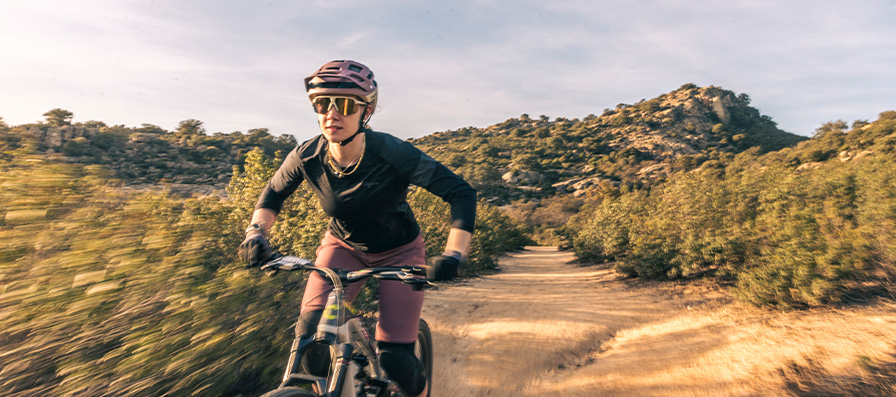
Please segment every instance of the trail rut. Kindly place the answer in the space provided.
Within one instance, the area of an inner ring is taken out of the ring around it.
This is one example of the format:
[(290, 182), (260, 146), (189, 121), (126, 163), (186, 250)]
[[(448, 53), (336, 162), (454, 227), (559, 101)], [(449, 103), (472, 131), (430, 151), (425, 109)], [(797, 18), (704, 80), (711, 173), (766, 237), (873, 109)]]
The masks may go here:
[(791, 360), (823, 356), (833, 368), (849, 368), (856, 354), (885, 353), (893, 347), (887, 335), (896, 335), (896, 317), (892, 305), (862, 309), (862, 313), (832, 310), (794, 313), (771, 312), (745, 307), (733, 301), (723, 290), (697, 284), (633, 282), (621, 280), (609, 267), (582, 267), (572, 264), (573, 254), (550, 247), (531, 247), (503, 258), (497, 273), (428, 291), (423, 313), (433, 332), (436, 358), (432, 396), (563, 396), (780, 395), (783, 385), (777, 370)]

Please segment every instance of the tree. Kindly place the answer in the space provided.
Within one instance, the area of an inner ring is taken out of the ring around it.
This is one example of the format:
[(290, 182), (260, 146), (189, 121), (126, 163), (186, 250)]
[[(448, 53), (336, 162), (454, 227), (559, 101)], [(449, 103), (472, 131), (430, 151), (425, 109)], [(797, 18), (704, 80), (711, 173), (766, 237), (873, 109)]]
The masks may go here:
[(835, 132), (838, 133), (842, 133), (846, 131), (848, 127), (848, 125), (845, 121), (841, 120), (837, 120), (824, 123), (822, 126), (816, 129), (814, 137), (817, 138), (821, 137), (829, 133)]
[(143, 123), (140, 128), (135, 129), (137, 132), (146, 133), (163, 134), (168, 133), (164, 129), (159, 126), (153, 124)]
[(270, 135), (269, 130), (268, 128), (255, 128), (247, 130), (247, 134), (251, 137), (256, 138), (264, 138)]
[(870, 124), (867, 120), (860, 120), (856, 119), (853, 123), (852, 122), (851, 129), (855, 130), (863, 127)]
[(180, 122), (176, 131), (176, 133), (184, 135), (197, 135), (204, 134), (205, 132), (202, 121), (194, 119), (188, 119)]
[(73, 113), (67, 110), (59, 108), (55, 108), (43, 114), (45, 116), (47, 124), (53, 127), (58, 127), (68, 125), (70, 125), (73, 117)]

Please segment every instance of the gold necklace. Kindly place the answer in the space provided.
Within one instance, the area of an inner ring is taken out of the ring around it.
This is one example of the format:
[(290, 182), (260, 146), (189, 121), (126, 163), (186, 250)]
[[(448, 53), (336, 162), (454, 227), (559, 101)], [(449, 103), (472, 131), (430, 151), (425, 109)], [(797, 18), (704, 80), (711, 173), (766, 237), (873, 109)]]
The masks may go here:
[[(343, 169), (340, 169), (338, 165), (334, 162), (333, 157), (328, 148), (327, 153), (327, 161), (335, 175), (339, 178), (353, 174), (358, 169), (363, 158), (366, 147), (366, 135), (362, 137), (362, 145), (358, 159), (354, 162), (350, 164)], [(347, 171), (350, 167), (351, 171)]]

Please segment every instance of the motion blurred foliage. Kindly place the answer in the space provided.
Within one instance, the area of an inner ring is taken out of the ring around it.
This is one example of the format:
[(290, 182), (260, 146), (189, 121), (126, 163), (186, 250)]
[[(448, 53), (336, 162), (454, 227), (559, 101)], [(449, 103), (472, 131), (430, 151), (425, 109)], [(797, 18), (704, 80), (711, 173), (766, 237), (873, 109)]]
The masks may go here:
[[(184, 395), (196, 390), (205, 395), (233, 395), (259, 388), (259, 380), (275, 377), (276, 365), (265, 356), (281, 353), (290, 336), (282, 331), (295, 317), (293, 310), (278, 310), (280, 306), (293, 307), (302, 290), (288, 287), (291, 281), (262, 278), (234, 264), (233, 247), (239, 243), (238, 226), (230, 216), (232, 206), (215, 198), (183, 199), (156, 193), (127, 195), (106, 180), (108, 171), (100, 167), (79, 167), (40, 158), (26, 158), (20, 162), (3, 164), (1, 197), (5, 204), (0, 238), (4, 243), (0, 265), (0, 311), (0, 338), (5, 349), (0, 357), (4, 395)], [(292, 275), (292, 285), (300, 275)]]
[[(128, 396), (171, 395), (253, 395), (277, 385), (292, 337), (305, 277), (297, 272), (270, 278), (237, 262), (235, 252), (261, 187), (275, 170), (283, 155), (268, 156), (262, 148), (247, 153), (244, 166), (235, 168), (226, 199), (212, 196), (185, 198), (165, 193), (127, 193), (113, 177), (114, 172), (103, 165), (80, 165), (61, 162), (58, 156), (35, 152), (38, 145), (26, 138), (7, 134), (9, 127), (0, 123), (3, 151), (0, 163), (0, 290), (0, 386), (8, 396), (57, 395), (105, 395)], [(291, 253), (311, 257), (327, 221), (308, 189), (299, 189), (287, 203), (271, 235), (274, 244)], [(479, 225), (470, 259), (473, 271), (493, 267), (495, 255), (519, 246), (521, 235), (513, 222), (483, 203), (477, 220)], [(448, 216), (444, 202), (419, 189), (412, 194), (412, 202), (426, 231), (428, 250), (435, 253), (444, 242)], [(360, 307), (370, 307), (371, 294), (364, 294)]]
[(858, 122), (848, 131), (845, 122), (831, 122), (820, 128), (815, 138), (792, 147), (762, 155), (758, 150), (749, 150), (727, 159), (722, 167), (705, 164), (692, 171), (673, 175), (668, 181), (649, 190), (620, 191), (593, 197), (565, 229), (579, 258), (594, 261), (616, 261), (616, 270), (631, 276), (664, 279), (711, 277), (732, 285), (740, 297), (753, 304), (799, 307), (836, 303), (883, 293), (896, 294), (896, 189), (896, 112), (883, 112), (875, 123)]

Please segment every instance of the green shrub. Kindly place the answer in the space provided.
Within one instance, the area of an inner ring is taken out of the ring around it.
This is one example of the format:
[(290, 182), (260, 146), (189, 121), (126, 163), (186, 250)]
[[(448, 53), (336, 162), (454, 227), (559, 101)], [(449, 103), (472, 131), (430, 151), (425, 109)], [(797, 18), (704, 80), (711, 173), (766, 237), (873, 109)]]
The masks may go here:
[(77, 137), (77, 138), (67, 141), (62, 145), (62, 150), (65, 155), (74, 157), (81, 156), (88, 154), (89, 143), (86, 138), (82, 137)]
[[(0, 383), (6, 395), (256, 395), (278, 384), (293, 334), (290, 328), (297, 318), (305, 280), (303, 273), (279, 274), (275, 279), (246, 268), (234, 257), (258, 194), (278, 162), (258, 150), (248, 154), (245, 169), (231, 181), (229, 199), (209, 198), (185, 199), (157, 193), (127, 194), (108, 181), (109, 169), (56, 163), (40, 157), (14, 156), (15, 163), (0, 162), (0, 199), (5, 203), (0, 213), (0, 280), (0, 339), (11, 354), (0, 355), (0, 368), (4, 368)], [(272, 241), (290, 253), (311, 256), (327, 223), (310, 191), (298, 190), (286, 205), (272, 234)], [(522, 233), (493, 207), (480, 205), (471, 263), (475, 270), (493, 266), (496, 255), (522, 243)], [(442, 201), (431, 195), (414, 200), (429, 240), (437, 240), (436, 229), (447, 225), (447, 209)], [(363, 294), (357, 305), (370, 309), (371, 295)], [(428, 241), (435, 252), (444, 248), (443, 241)]]
[(571, 239), (573, 248), (579, 258), (586, 261), (601, 262), (613, 261), (624, 258), (631, 249), (630, 243), (632, 228), (638, 227), (637, 221), (640, 213), (644, 210), (645, 198), (643, 194), (634, 193), (615, 198), (611, 196), (604, 197), (597, 202), (584, 206), (579, 215), (572, 219), (568, 228), (575, 230)]
[(649, 193), (626, 193), (615, 199), (603, 198), (584, 207), (568, 226), (577, 257), (594, 261), (616, 261), (616, 270), (631, 276), (666, 279), (710, 276), (733, 281), (735, 293), (746, 301), (759, 305), (775, 305), (791, 307), (823, 305), (841, 301), (845, 296), (865, 293), (884, 288), (894, 292), (896, 220), (896, 162), (888, 157), (876, 157), (843, 163), (835, 160), (812, 172), (796, 173), (790, 165), (761, 165), (753, 153), (745, 153), (728, 163), (724, 171), (704, 166), (697, 170), (675, 176)]
[[(530, 242), (525, 235), (523, 226), (518, 224), (492, 206), (480, 203), (477, 208), (476, 226), (468, 255), (466, 268), (469, 274), (476, 274), (488, 269), (495, 269), (497, 257), (506, 252), (518, 249)], [(420, 188), (414, 188), (408, 198), (410, 204), (420, 225), (427, 247), (427, 257), (441, 254), (444, 250), (450, 228), (450, 209), (447, 203), (436, 196)]]

